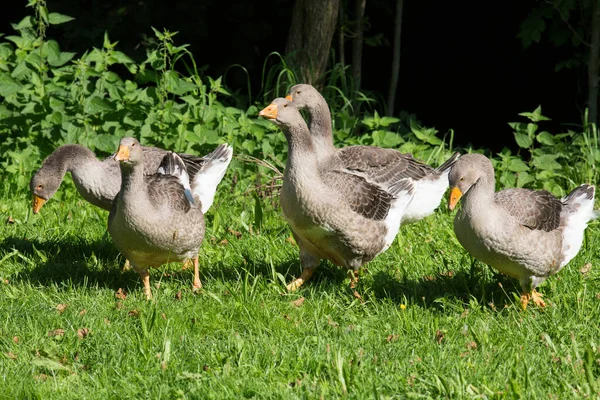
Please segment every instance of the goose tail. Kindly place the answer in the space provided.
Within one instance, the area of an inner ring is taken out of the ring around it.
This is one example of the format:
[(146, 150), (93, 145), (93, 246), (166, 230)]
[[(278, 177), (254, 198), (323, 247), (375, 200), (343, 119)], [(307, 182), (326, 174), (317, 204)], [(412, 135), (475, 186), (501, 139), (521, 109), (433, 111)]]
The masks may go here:
[(560, 265), (561, 268), (569, 262), (579, 251), (582, 245), (584, 232), (589, 221), (593, 220), (600, 217), (600, 212), (593, 209), (595, 196), (595, 187), (587, 184), (582, 184), (560, 200), (563, 204), (563, 209), (561, 213), (561, 224), (563, 227), (563, 244), (562, 249), (563, 259)]
[(203, 158), (204, 162), (200, 169), (195, 175), (192, 181), (191, 190), (195, 198), (200, 200), (202, 213), (206, 213), (213, 203), (217, 187), (222, 180), (232, 159), (233, 153), (233, 147), (225, 143), (220, 145), (212, 152)]
[(171, 175), (177, 177), (180, 183), (183, 187), (185, 196), (192, 206), (196, 204), (191, 188), (189, 175), (186, 166), (186, 165), (180, 156), (173, 152), (169, 151), (164, 156), (157, 170), (157, 173), (165, 175)]

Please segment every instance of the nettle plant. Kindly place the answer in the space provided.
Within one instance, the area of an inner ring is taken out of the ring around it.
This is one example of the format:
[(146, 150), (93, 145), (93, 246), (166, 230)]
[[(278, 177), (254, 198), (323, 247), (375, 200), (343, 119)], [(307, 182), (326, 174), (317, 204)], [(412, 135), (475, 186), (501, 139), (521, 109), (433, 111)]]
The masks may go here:
[(515, 155), (508, 149), (504, 149), (493, 162), (499, 173), (499, 184), (503, 187), (527, 187), (537, 189), (545, 189), (558, 196), (563, 196), (576, 186), (583, 183), (595, 183), (598, 178), (598, 171), (596, 165), (600, 160), (600, 151), (598, 141), (598, 133), (595, 125), (585, 122), (581, 132), (570, 130), (556, 135), (540, 129), (540, 123), (550, 119), (542, 115), (541, 107), (537, 107), (533, 112), (526, 112), (518, 114), (529, 120), (528, 122), (513, 122), (509, 124), (512, 129), (517, 144), (524, 154)]
[[(197, 154), (207, 154), (219, 143), (227, 142), (233, 145), (235, 152), (262, 158), (266, 153), (281, 160), (285, 153), (285, 141), (282, 135), (264, 135), (274, 127), (257, 117), (258, 109), (255, 105), (244, 110), (224, 105), (231, 95), (218, 79), (202, 76), (187, 45), (175, 46), (173, 39), (176, 33), (155, 30), (155, 47), (148, 49), (145, 61), (138, 63), (117, 49), (106, 33), (101, 48), (94, 48), (79, 57), (73, 53), (61, 51), (58, 42), (46, 38), (46, 28), (51, 25), (66, 23), (73, 18), (47, 11), (44, 0), (30, 0), (28, 6), (33, 7), (36, 13), (13, 25), (16, 34), (3, 37), (0, 48), (0, 161), (3, 170), (16, 177), (18, 188), (25, 188), (31, 172), (38, 167), (43, 158), (63, 143), (77, 143), (87, 146), (100, 156), (114, 152), (121, 136), (135, 136), (145, 144)], [(257, 170), (256, 164), (232, 163), (232, 169), (251, 180)], [(179, 72), (178, 66), (186, 73)]]

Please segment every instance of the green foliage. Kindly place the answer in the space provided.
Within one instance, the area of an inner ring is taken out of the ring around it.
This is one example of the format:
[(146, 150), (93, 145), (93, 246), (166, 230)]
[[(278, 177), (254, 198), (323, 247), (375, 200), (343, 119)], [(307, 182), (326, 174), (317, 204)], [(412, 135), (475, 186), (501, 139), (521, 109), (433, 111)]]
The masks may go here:
[(505, 149), (499, 154), (499, 160), (494, 160), (495, 167), (499, 174), (499, 187), (527, 187), (535, 189), (545, 189), (558, 196), (563, 196), (579, 184), (596, 182), (599, 176), (596, 166), (600, 160), (600, 153), (597, 130), (595, 126), (586, 124), (581, 133), (570, 130), (564, 133), (552, 134), (547, 131), (540, 130), (540, 124), (550, 119), (542, 115), (540, 106), (532, 112), (519, 113), (530, 122), (513, 122), (508, 124), (513, 130), (516, 143), (522, 149), (516, 154), (512, 154), (511, 150)]
[[(275, 133), (272, 125), (256, 118), (258, 107), (252, 106), (246, 110), (230, 107), (224, 103), (231, 97), (219, 78), (203, 77), (186, 45), (176, 46), (173, 40), (176, 33), (155, 31), (155, 48), (148, 50), (146, 59), (139, 64), (117, 49), (117, 43), (111, 42), (107, 33), (101, 48), (95, 48), (78, 57), (74, 53), (62, 52), (58, 42), (44, 38), (45, 26), (68, 22), (70, 17), (47, 12), (44, 2), (32, 0), (30, 4), (37, 10), (36, 17), (29, 16), (13, 26), (18, 34), (7, 36), (0, 46), (0, 96), (4, 97), (0, 110), (0, 157), (2, 169), (7, 173), (20, 175), (17, 185), (21, 187), (26, 184), (31, 173), (39, 164), (40, 159), (63, 143), (81, 143), (101, 155), (115, 151), (119, 138), (128, 135), (138, 137), (144, 144), (205, 155), (219, 143), (226, 141), (233, 145), (236, 152), (261, 157), (266, 153), (281, 159), (285, 153), (285, 142), (282, 135)], [(235, 164), (231, 168), (256, 170), (255, 165)], [(174, 68), (182, 62), (190, 75), (183, 75)]]
[(523, 47), (527, 48), (534, 44), (539, 44), (546, 37), (551, 44), (558, 48), (569, 47), (569, 58), (558, 60), (555, 66), (556, 71), (566, 68), (576, 68), (586, 65), (591, 32), (593, 5), (594, 0), (575, 1), (571, 0), (553, 0), (549, 1), (538, 1), (525, 20), (521, 23), (517, 36), (521, 41)]

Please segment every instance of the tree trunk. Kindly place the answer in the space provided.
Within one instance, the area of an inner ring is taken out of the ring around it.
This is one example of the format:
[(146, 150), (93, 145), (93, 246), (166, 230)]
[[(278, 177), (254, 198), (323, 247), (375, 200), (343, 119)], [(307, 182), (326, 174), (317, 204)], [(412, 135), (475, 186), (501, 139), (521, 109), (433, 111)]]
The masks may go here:
[(392, 63), (390, 84), (389, 89), (387, 103), (387, 115), (391, 117), (394, 113), (396, 93), (399, 76), (401, 52), (401, 38), (402, 26), (403, 6), (404, 0), (397, 0), (396, 5), (395, 26), (394, 33), (393, 46)]
[(285, 49), (287, 60), (298, 75), (299, 81), (315, 85), (323, 76), (326, 71), (329, 53), (338, 16), (339, 0), (295, 0), (291, 24)]
[(600, 65), (600, 60), (599, 56), (600, 50), (600, 0), (594, 0), (593, 5), (592, 22), (591, 46), (588, 67), (588, 106), (589, 110), (588, 119), (590, 123), (598, 124), (598, 93)]
[(364, 24), (364, 16), (366, 4), (366, 0), (355, 0), (355, 18), (357, 22), (356, 29), (353, 40), (352, 51), (352, 74), (354, 82), (354, 94), (361, 90), (362, 65), (362, 52), (363, 46)]
[[(339, 62), (343, 72), (346, 70), (346, 36), (344, 33), (345, 22), (344, 17), (344, 7), (342, 2), (338, 8), (338, 52), (339, 54), (338, 56)], [(346, 85), (346, 79), (341, 79), (342, 89), (342, 93), (348, 93), (348, 89)]]

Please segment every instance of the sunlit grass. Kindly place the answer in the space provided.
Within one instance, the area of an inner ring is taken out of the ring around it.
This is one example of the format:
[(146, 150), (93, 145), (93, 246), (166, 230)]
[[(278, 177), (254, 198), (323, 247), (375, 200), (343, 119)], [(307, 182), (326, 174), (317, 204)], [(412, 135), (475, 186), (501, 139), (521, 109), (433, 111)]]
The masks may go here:
[[(452, 215), (444, 209), (418, 223), (403, 228), (393, 247), (369, 264), (359, 280), (363, 303), (352, 295), (345, 272), (325, 262), (312, 279), (296, 293), (284, 293), (284, 283), (300, 273), (296, 248), (289, 239), (289, 231), (280, 215), (264, 202), (262, 229), (257, 233), (246, 205), (253, 201), (222, 194), (207, 217), (208, 229), (201, 253), (203, 291), (195, 296), (191, 290), (192, 273), (175, 264), (150, 272), (155, 301), (146, 301), (136, 272), (121, 272), (123, 260), (106, 234), (106, 213), (82, 201), (66, 183), (38, 216), (30, 215), (27, 193), (5, 193), (1, 195), (0, 306), (4, 318), (0, 326), (0, 397), (10, 398), (204, 398), (396, 398), (417, 397), (502, 398), (507, 396), (572, 398), (597, 395), (600, 300), (597, 222), (588, 229), (583, 250), (567, 267), (540, 287), (550, 306), (519, 311), (518, 284), (468, 257), (452, 234)], [(580, 272), (586, 263), (592, 263), (590, 271)]]

